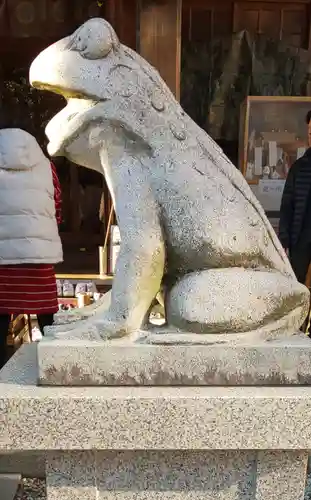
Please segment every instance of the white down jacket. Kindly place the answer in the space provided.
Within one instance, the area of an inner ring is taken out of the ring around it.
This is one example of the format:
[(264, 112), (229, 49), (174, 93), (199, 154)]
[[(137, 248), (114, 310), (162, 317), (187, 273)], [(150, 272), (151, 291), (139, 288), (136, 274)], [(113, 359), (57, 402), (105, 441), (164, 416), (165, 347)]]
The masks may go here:
[(61, 241), (59, 236), (55, 213), (53, 178), (49, 160), (46, 158), (34, 137), (21, 129), (1, 129), (0, 134), (0, 265), (33, 264), (52, 264), (61, 262), (63, 258)]

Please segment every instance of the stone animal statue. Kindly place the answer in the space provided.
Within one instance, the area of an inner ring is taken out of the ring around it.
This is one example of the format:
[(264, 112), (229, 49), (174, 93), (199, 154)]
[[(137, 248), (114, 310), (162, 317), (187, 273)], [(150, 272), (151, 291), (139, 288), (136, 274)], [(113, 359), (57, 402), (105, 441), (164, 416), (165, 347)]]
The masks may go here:
[(58, 93), (66, 98), (67, 106), (51, 120), (46, 129), (51, 156), (63, 155), (78, 164), (100, 172), (105, 176), (114, 203), (122, 240), (111, 296), (105, 298), (99, 307), (91, 309), (92, 317), (75, 323), (71, 328), (86, 328), (94, 324), (101, 338), (116, 338), (130, 335), (144, 327), (152, 303), (159, 291), (163, 289), (167, 326), (182, 332), (222, 334), (258, 334), (261, 338), (270, 339), (282, 333), (291, 334), (299, 329), (305, 318), (309, 307), (309, 290), (297, 281), (284, 251), (262, 208), (243, 177), (213, 140), (185, 113), (155, 69), (136, 53), (120, 43), (114, 30), (105, 20), (97, 18), (86, 22), (73, 34), (57, 42), (38, 55), (30, 69), (30, 81), (34, 87)]

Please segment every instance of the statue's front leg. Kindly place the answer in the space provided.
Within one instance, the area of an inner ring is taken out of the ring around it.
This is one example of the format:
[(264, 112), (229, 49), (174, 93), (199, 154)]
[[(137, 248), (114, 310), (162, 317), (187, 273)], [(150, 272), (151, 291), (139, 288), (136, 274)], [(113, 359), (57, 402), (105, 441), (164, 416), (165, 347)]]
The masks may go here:
[(76, 323), (70, 331), (71, 336), (82, 337), (89, 332), (96, 338), (120, 338), (139, 331), (145, 323), (145, 319), (153, 300), (160, 291), (165, 262), (165, 245), (159, 215), (159, 207), (148, 182), (144, 166), (137, 158), (125, 156), (124, 161), (109, 170), (107, 176), (110, 180), (110, 187), (115, 195), (113, 196), (121, 235), (121, 247), (117, 261), (111, 294), (111, 301), (107, 308), (98, 309), (95, 315), (83, 321)]
[[(159, 207), (151, 189), (144, 165), (138, 157), (126, 154), (116, 167), (109, 169), (105, 176), (110, 179), (110, 187), (112, 191), (121, 237), (121, 246), (116, 265), (116, 271), (112, 286), (111, 303), (109, 309), (93, 319), (100, 337), (105, 338), (118, 338), (127, 336), (142, 328), (153, 301), (160, 289), (165, 265), (165, 244), (159, 214)], [(104, 156), (102, 163), (106, 165)]]
[(160, 229), (150, 227), (148, 231), (135, 232), (134, 238), (129, 240), (126, 236), (122, 240), (121, 247), (117, 262), (110, 303), (106, 309), (99, 308), (94, 316), (84, 320), (69, 324), (57, 325), (47, 328), (46, 333), (53, 336), (80, 338), (91, 333), (92, 340), (115, 338), (129, 336), (138, 332), (144, 323), (153, 301), (160, 289), (164, 270), (165, 254), (165, 248)]
[(120, 252), (117, 262), (116, 271), (113, 283), (112, 291), (111, 304), (108, 310), (102, 316), (98, 315), (94, 319), (94, 324), (97, 328), (99, 333), (102, 338), (118, 338), (126, 336), (140, 329), (144, 323), (145, 318), (150, 308), (151, 303), (156, 296), (160, 288), (164, 270), (165, 250), (160, 231), (156, 232), (148, 236), (148, 232), (141, 231), (141, 238), (135, 237), (132, 242), (122, 240)]

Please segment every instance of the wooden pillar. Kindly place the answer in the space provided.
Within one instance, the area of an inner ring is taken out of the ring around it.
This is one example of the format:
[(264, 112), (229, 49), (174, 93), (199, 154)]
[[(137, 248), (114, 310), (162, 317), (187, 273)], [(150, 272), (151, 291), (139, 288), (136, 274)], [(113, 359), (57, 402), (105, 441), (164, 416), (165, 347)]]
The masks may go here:
[(180, 95), (181, 33), (181, 20), (182, 0), (139, 0), (139, 19), (140, 23), (139, 46), (140, 54), (157, 69), (179, 101)]
[(137, 0), (106, 0), (104, 5), (105, 7), (105, 16), (106, 18), (114, 28), (121, 42), (133, 49), (136, 50), (137, 16)]

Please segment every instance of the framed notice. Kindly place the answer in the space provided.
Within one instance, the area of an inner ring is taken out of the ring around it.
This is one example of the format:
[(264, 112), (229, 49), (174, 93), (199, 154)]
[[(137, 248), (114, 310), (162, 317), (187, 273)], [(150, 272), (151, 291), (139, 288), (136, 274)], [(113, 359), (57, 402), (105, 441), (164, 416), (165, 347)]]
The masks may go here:
[(306, 116), (311, 107), (311, 97), (261, 96), (248, 96), (241, 108), (240, 123), (239, 156), (239, 167), (255, 195), (262, 205), (274, 227), (278, 220), (282, 196), (287, 176), (292, 164), (305, 153), (307, 146), (307, 137)]

